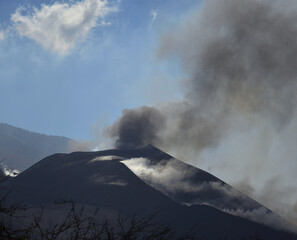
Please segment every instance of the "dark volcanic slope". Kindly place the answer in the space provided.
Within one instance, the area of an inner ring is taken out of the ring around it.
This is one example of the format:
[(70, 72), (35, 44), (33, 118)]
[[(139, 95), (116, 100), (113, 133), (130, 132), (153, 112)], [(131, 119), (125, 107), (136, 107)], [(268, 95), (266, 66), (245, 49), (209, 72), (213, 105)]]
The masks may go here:
[(144, 158), (151, 159), (155, 164), (172, 157), (151, 146), (148, 146), (140, 149), (123, 151), (121, 150), (111, 150), (99, 152), (77, 152), (69, 154), (56, 154), (48, 157), (42, 160), (13, 179), (9, 180), (8, 186), (13, 189), (10, 195), (10, 202), (24, 202), (30, 207), (38, 206), (42, 205), (46, 207), (57, 200), (66, 200), (71, 199), (78, 203), (104, 208), (122, 211), (126, 215), (130, 215), (137, 214), (147, 216), (159, 212), (158, 219), (161, 222), (170, 224), (176, 231), (181, 233), (186, 231), (193, 226), (197, 226), (199, 239), (227, 239), (241, 239), (242, 237), (257, 236), (261, 239), (273, 240), (277, 240), (281, 239), (286, 240), (297, 239), (296, 237), (288, 233), (277, 231), (263, 225), (230, 215), (210, 206), (203, 205), (187, 206), (179, 204), (159, 191), (148, 185), (138, 177), (124, 164), (120, 161), (127, 159)]
[[(156, 159), (143, 155), (141, 160), (133, 157), (123, 162), (132, 170), (132, 171), (148, 184), (161, 191), (179, 203), (190, 205), (201, 204), (205, 203), (221, 209), (235, 210), (240, 208), (246, 211), (263, 207), (262, 205), (233, 188), (221, 180), (209, 173), (185, 163), (174, 158), (169, 155), (160, 156)], [(170, 177), (170, 181), (165, 181), (163, 180)], [(158, 149), (152, 147), (157, 154)], [(154, 171), (153, 175), (152, 173), (146, 169)]]

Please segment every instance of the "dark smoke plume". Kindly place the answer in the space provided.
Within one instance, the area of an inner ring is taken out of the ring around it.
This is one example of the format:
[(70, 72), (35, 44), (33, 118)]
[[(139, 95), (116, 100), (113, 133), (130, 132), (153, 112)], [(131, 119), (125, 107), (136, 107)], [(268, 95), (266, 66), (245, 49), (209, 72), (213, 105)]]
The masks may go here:
[[(207, 0), (203, 5), (185, 24), (165, 35), (159, 49), (159, 56), (164, 57), (175, 55), (179, 58), (190, 77), (183, 82), (187, 90), (183, 103), (167, 104), (165, 108), (143, 108), (124, 111), (122, 118), (113, 126), (110, 135), (115, 138), (117, 147), (134, 146), (150, 143), (162, 143), (166, 147), (186, 146), (198, 150), (216, 146), (237, 114), (247, 118), (256, 115), (263, 117), (278, 129), (290, 121), (296, 110), (297, 48), (297, 10), (295, 6), (291, 8), (292, 1), (236, 0)], [(164, 130), (164, 118), (168, 121), (167, 128)], [(162, 130), (162, 134), (158, 131)]]
[(115, 146), (118, 148), (133, 148), (140, 147), (146, 144), (151, 143), (155, 143), (159, 140), (158, 131), (164, 126), (165, 122), (164, 118), (161, 114), (157, 109), (149, 107), (141, 107), (141, 108), (129, 110), (124, 110), (123, 115), (114, 125), (107, 130), (111, 137), (116, 137)]
[[(115, 145), (120, 148), (140, 146), (149, 143), (156, 145), (182, 159), (190, 158), (210, 151), (217, 152), (222, 163), (223, 154), (226, 154), (224, 163), (227, 168), (220, 169), (221, 176), (229, 178), (230, 170), (221, 170), (236, 168), (243, 172), (236, 180), (251, 176), (259, 181), (269, 181), (273, 177), (283, 176), (278, 179), (280, 186), (292, 186), (297, 191), (295, 183), (297, 167), (296, 163), (297, 125), (297, 8), (295, 0), (205, 0), (200, 8), (191, 15), (187, 21), (165, 33), (158, 50), (158, 54), (161, 59), (173, 57), (179, 59), (188, 77), (181, 82), (185, 90), (183, 102), (178, 103), (169, 103), (153, 108), (144, 107), (132, 110), (125, 110), (122, 116), (107, 132), (115, 141)], [(297, 194), (293, 198), (291, 190), (286, 192), (287, 198), (283, 199), (289, 204), (296, 203)], [(252, 187), (256, 190), (263, 189), (253, 183)], [(227, 146), (232, 146), (231, 150), (220, 150)], [(276, 204), (271, 202), (271, 206), (277, 209)], [(292, 207), (289, 213), (297, 210)], [(281, 172), (286, 173), (286, 179)], [(291, 221), (297, 223), (297, 218)]]

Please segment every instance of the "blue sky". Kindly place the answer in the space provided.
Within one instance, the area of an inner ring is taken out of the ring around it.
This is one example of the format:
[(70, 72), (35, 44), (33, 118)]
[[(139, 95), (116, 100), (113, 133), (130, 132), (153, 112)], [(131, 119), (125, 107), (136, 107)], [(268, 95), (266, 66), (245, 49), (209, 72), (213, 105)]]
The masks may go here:
[[(137, 107), (143, 105), (149, 105), (158, 101), (171, 100), (179, 97), (178, 81), (183, 74), (174, 62), (159, 60), (156, 56), (156, 50), (160, 39), (165, 32), (177, 23), (184, 20), (191, 11), (199, 6), (198, 1), (192, 0), (124, 0), (120, 1), (86, 0), (75, 1), (3, 0), (0, 5), (0, 121), (30, 130), (48, 134), (66, 136), (80, 140), (92, 138), (92, 129), (96, 126), (102, 127), (111, 123), (120, 116), (123, 109)], [(162, 92), (162, 87), (171, 88), (171, 96), (154, 95), (155, 92)]]

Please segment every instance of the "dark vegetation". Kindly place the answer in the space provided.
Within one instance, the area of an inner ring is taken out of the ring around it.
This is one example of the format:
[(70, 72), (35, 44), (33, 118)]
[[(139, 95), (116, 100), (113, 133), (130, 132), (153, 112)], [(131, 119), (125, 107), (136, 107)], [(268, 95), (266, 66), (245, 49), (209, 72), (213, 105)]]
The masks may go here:
[[(99, 221), (97, 217), (100, 215), (100, 210), (95, 211), (92, 215), (85, 215), (83, 207), (77, 207), (73, 201), (68, 201), (58, 202), (55, 204), (62, 204), (68, 210), (62, 219), (51, 221), (47, 221), (43, 208), (33, 214), (28, 216), (26, 207), (22, 205), (9, 205), (6, 201), (7, 195), (3, 195), (0, 200), (0, 239), (3, 240), (88, 240), (193, 240), (208, 239), (199, 237), (199, 234), (193, 232), (194, 228), (190, 229), (188, 233), (182, 236), (177, 236), (172, 228), (166, 225), (155, 222), (156, 215), (145, 217), (126, 217), (120, 212), (115, 220), (104, 219)], [(260, 240), (260, 238), (254, 237), (244, 237), (240, 240)], [(223, 236), (221, 240), (229, 240), (229, 236)]]
[(25, 208), (21, 206), (13, 205), (6, 207), (5, 204), (5, 198), (1, 198), (0, 215), (0, 239), (7, 240), (27, 239), (64, 240), (116, 240), (132, 240), (136, 239), (151, 240), (185, 240), (196, 239), (194, 234), (188, 234), (181, 237), (177, 237), (172, 229), (168, 226), (157, 224), (154, 220), (154, 216), (138, 218), (137, 216), (129, 217), (125, 217), (120, 213), (115, 221), (110, 221), (107, 219), (100, 221), (100, 222), (96, 220), (97, 214), (101, 211), (96, 211), (93, 215), (85, 216), (83, 207), (79, 208), (71, 201), (67, 201), (57, 204), (65, 204), (69, 209), (63, 220), (57, 220), (57, 222), (51, 222), (51, 223), (44, 221), (43, 210), (42, 209), (32, 216), (31, 220), (25, 219)]
[(169, 226), (160, 224), (155, 221), (156, 215), (145, 217), (131, 216), (133, 217), (126, 217), (120, 212), (115, 220), (111, 220), (107, 219), (99, 220), (100, 210), (96, 210), (92, 215), (86, 215), (84, 211), (84, 207), (77, 207), (73, 201), (65, 201), (55, 203), (62, 204), (66, 211), (65, 215), (61, 219), (57, 219), (49, 221), (44, 213), (44, 209), (42, 208), (32, 214), (28, 213), (28, 209), (24, 205), (18, 204), (10, 204), (6, 201), (9, 194), (3, 185), (6, 177), (0, 176), (1, 180), (0, 187), (1, 194), (0, 203), (0, 239), (3, 240), (76, 240), (135, 240), (139, 239), (148, 240), (189, 240), (196, 239), (196, 235), (190, 232), (183, 236), (177, 236)]

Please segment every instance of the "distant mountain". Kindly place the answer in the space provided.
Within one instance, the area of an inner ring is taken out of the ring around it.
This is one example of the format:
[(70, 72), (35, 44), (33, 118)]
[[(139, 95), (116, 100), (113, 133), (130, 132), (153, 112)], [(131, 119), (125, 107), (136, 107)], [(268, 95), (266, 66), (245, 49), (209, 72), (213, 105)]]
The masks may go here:
[(13, 169), (23, 170), (29, 167), (38, 161), (45, 157), (55, 153), (66, 153), (70, 152), (70, 145), (76, 141), (65, 137), (50, 136), (29, 131), (9, 125), (4, 123), (0, 123), (0, 160), (3, 164), (7, 165), (8, 168)]
[[(30, 209), (35, 209), (41, 206), (51, 210), (54, 214), (59, 211), (52, 204), (58, 200), (72, 200), (76, 203), (90, 207), (98, 208), (107, 212), (121, 212), (126, 216), (132, 216), (136, 214), (140, 216), (148, 216), (158, 212), (157, 220), (170, 226), (178, 233), (186, 233), (193, 225), (198, 232), (197, 239), (215, 240), (222, 239), (250, 239), (273, 240), (297, 240), (297, 235), (284, 230), (276, 229), (267, 222), (263, 224), (259, 223), (271, 211), (231, 187), (219, 179), (208, 173), (176, 160), (169, 155), (150, 145), (142, 148), (131, 150), (109, 150), (97, 152), (76, 152), (69, 154), (54, 154), (40, 161), (14, 178), (8, 179), (6, 188), (13, 189), (9, 196), (8, 201), (12, 203), (19, 202), (25, 203)], [(262, 216), (258, 215), (257, 222), (227, 213), (239, 211), (248, 212), (262, 208)], [(279, 218), (278, 221), (285, 225), (285, 221)]]

